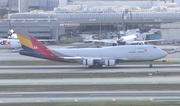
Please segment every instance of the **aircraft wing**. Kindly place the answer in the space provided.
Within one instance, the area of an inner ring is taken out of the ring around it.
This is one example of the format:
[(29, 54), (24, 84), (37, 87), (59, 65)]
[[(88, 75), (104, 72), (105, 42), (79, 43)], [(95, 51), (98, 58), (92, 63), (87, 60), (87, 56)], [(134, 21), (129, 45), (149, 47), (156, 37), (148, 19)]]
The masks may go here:
[(115, 44), (118, 42), (115, 40), (114, 40), (108, 39), (110, 40), (91, 40), (91, 42), (94, 42), (96, 44), (112, 44), (110, 45)]
[(158, 39), (156, 40), (149, 40), (137, 41), (132, 41), (131, 44), (143, 44), (151, 42), (163, 41), (165, 39)]
[(56, 42), (56, 40), (54, 39), (37, 39), (38, 41), (45, 45), (48, 45), (49, 42)]
[(98, 60), (102, 60), (102, 58), (96, 57), (80, 57), (76, 56), (78, 57), (63, 57), (63, 59), (68, 61), (68, 60), (81, 61), (85, 59), (89, 59)]
[(146, 40), (143, 42), (155, 42), (160, 41), (164, 41), (164, 39), (158, 39), (156, 40)]
[(81, 57), (63, 57), (64, 60), (69, 62), (73, 62), (71, 63), (76, 62), (82, 62), (83, 58)]
[(103, 60), (103, 58), (95, 57), (63, 57), (64, 60), (71, 63), (77, 62), (75, 63), (81, 63), (84, 61), (82, 60), (86, 60), (90, 59), (99, 63), (105, 62)]
[(41, 42), (42, 41), (57, 41), (54, 39), (36, 39)]
[(82, 60), (91, 59), (94, 61), (99, 62), (97, 63), (102, 63), (106, 61), (104, 60), (115, 60), (119, 62), (129, 60), (126, 58), (121, 57), (113, 58), (109, 57), (105, 58), (97, 57), (63, 57), (63, 59), (69, 62), (76, 62), (80, 63), (84, 61)]

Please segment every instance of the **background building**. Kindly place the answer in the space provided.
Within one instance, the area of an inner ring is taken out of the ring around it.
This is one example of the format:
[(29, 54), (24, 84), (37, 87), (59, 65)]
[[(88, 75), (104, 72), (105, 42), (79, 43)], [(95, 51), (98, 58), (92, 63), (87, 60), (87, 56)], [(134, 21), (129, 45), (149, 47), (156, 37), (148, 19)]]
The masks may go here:
[(8, 0), (10, 7), (12, 11), (18, 11), (18, 0)]
[(32, 10), (42, 10), (49, 11), (54, 9), (55, 6), (56, 8), (59, 4), (59, 0), (19, 0), (19, 13), (26, 12), (28, 12)]
[(0, 0), (0, 8), (2, 8), (6, 7), (8, 2), (7, 1), (9, 0)]
[(60, 6), (64, 6), (68, 4), (66, 3), (69, 1), (65, 0), (59, 0), (59, 4)]
[(28, 7), (28, 0), (20, 0), (18, 1), (19, 9), (19, 13), (28, 12), (29, 8)]
[(47, 10), (52, 10), (59, 5), (59, 0), (47, 0)]
[[(97, 0), (0, 0), (0, 8), (5, 7), (6, 7), (8, 2), (10, 3), (11, 9), (17, 11), (18, 9), (22, 9), (19, 11), (24, 12), (28, 12), (30, 10), (34, 9), (41, 10), (39, 9), (47, 11), (52, 10), (59, 5), (59, 6), (72, 5), (80, 5), (97, 6), (137, 6), (144, 9), (151, 8), (153, 6), (157, 5), (158, 3), (167, 2), (174, 2), (178, 4), (179, 7), (180, 5), (180, 0), (101, 0), (95, 1)], [(27, 4), (28, 9), (23, 10), (25, 5), (23, 6), (23, 4), (25, 4)], [(21, 7), (18, 7), (18, 5), (19, 4), (22, 4), (22, 5), (19, 5)], [(18, 3), (19, 2), (17, 1), (21, 2), (23, 3)]]
[(29, 12), (31, 10), (47, 10), (47, 0), (28, 0), (28, 5), (27, 3), (28, 6), (27, 7), (29, 8)]
[(18, 0), (0, 0), (0, 8), (4, 8), (9, 7), (10, 4), (11, 11), (12, 10), (17, 11), (18, 9)]
[[(35, 20), (31, 19), (33, 20), (11, 20), (11, 27), (12, 29), (17, 28), (23, 28), (33, 35), (34, 36), (39, 39), (53, 39), (57, 41), (58, 41), (58, 37), (60, 30), (59, 32), (60, 28), (59, 23), (57, 20)], [(0, 23), (0, 37), (1, 37), (7, 38), (8, 34), (7, 36), (7, 31), (8, 31), (10, 27), (9, 25), (9, 21), (7, 20), (1, 20)]]
[[(98, 0), (99, 1), (88, 0), (82, 1), (84, 0), (74, 0), (70, 1), (66, 0), (19, 0), (20, 8), (20, 13), (10, 14), (8, 16), (9, 19), (14, 20), (22, 20), (18, 23), (25, 22), (31, 20), (57, 20), (59, 26), (61, 26), (61, 30), (62, 31), (58, 30), (58, 35), (66, 35), (65, 31), (66, 32), (73, 30), (83, 31), (90, 30), (94, 30), (99, 32), (100, 37), (105, 31), (112, 30), (121, 30), (126, 31), (127, 29), (138, 28), (142, 31), (148, 31), (150, 27), (154, 27), (159, 28), (161, 23), (171, 23), (179, 21), (180, 17), (180, 7), (175, 3), (170, 3), (176, 1), (158, 0), (123, 0), (125, 1), (119, 0), (120, 1), (114, 0), (108, 0), (104, 1)], [(45, 10), (53, 10), (54, 11), (42, 11)], [(35, 25), (34, 30), (36, 29), (35, 23), (31, 25)], [(48, 33), (45, 34), (44, 38)], [(43, 30), (44, 29), (38, 29)], [(43, 23), (38, 23), (41, 24)]]
[(176, 40), (180, 41), (180, 33), (179, 35), (180, 31), (180, 22), (175, 22), (177, 23), (171, 23), (161, 24), (161, 29), (162, 39), (169, 40), (169, 41)]
[(179, 7), (180, 5), (180, 0), (171, 0), (171, 2), (174, 2), (178, 4)]
[(161, 3), (165, 1), (155, 0), (112, 0), (114, 1), (110, 0), (98, 1), (89, 0), (85, 1), (79, 0), (73, 0), (70, 2), (68, 2), (68, 5), (81, 5), (96, 6), (137, 6), (144, 9), (151, 8), (153, 6), (158, 5), (156, 4)]
[[(88, 7), (97, 6), (137, 6), (143, 9), (151, 8), (151, 7), (156, 5), (160, 3), (162, 3), (166, 1), (171, 2), (168, 0), (127, 0), (129, 1), (125, 0), (102, 0), (104, 1), (100, 0), (96, 1), (97, 0), (83, 0), (85, 1), (81, 0), (19, 0), (20, 3), (18, 3), (23, 5), (19, 5), (20, 13), (23, 12), (29, 12), (27, 11), (35, 9), (38, 10), (42, 9), (40, 10), (50, 11), (54, 9), (55, 7), (68, 5), (72, 6), (70, 5), (87, 5)], [(25, 5), (24, 5), (25, 3), (28, 9), (23, 10), (23, 9)]]

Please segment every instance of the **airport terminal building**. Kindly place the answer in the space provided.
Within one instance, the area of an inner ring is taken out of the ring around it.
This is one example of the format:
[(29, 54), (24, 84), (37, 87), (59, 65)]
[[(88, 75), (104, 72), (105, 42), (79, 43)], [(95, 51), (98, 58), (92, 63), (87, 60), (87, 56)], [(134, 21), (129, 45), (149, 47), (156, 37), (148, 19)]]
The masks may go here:
[[(59, 26), (53, 25), (51, 25), (59, 28), (53, 28), (54, 29), (58, 30), (54, 32), (58, 32), (56, 36), (62, 35), (68, 27), (69, 28), (75, 28), (79, 27), (80, 28), (84, 28), (87, 26), (94, 26), (98, 27), (101, 29), (103, 28), (100, 26), (107, 26), (105, 27), (113, 26), (117, 28), (117, 29), (126, 30), (132, 26), (137, 26), (141, 29), (148, 25), (159, 25), (163, 23), (171, 23), (179, 21), (180, 17), (180, 8), (177, 3), (172, 2), (168, 2), (152, 0), (153, 1), (145, 0), (139, 0), (135, 2), (131, 0), (125, 1), (116, 1), (116, 0), (109, 2), (108, 0), (104, 1), (87, 1), (85, 2), (81, 0), (61, 0), (57, 1), (57, 0), (52, 1), (52, 6), (54, 6), (53, 11), (44, 11), (45, 8), (43, 3), (48, 3), (48, 1), (42, 3), (41, 0), (38, 1), (36, 5), (41, 5), (39, 4), (43, 5), (39, 7), (34, 4), (30, 3), (28, 0), (20, 0), (19, 2), (21, 1), (21, 3), (26, 3), (26, 6), (21, 9), (29, 11), (29, 7), (33, 7), (32, 5), (39, 8), (42, 7), (40, 10), (32, 10), (29, 12), (24, 11), (24, 12), (20, 11), (20, 13), (10, 14), (8, 16), (9, 20), (14, 20), (21, 23), (26, 22), (30, 20), (34, 20), (38, 25), (43, 24), (37, 20), (46, 20), (44, 21), (53, 20), (57, 22)], [(132, 5), (130, 6), (126, 6), (126, 3)], [(123, 5), (117, 6), (118, 3)], [(56, 7), (55, 4), (59, 4)], [(50, 29), (48, 30), (53, 29), (49, 27)], [(26, 1), (28, 1), (28, 5), (27, 3)], [(26, 26), (23, 27), (26, 28)], [(25, 8), (27, 9), (22, 9)], [(36, 28), (38, 27), (33, 27)], [(51, 37), (52, 39), (52, 34)], [(59, 37), (54, 37), (57, 38)]]
[(0, 36), (5, 38), (9, 37), (7, 36), (7, 32), (10, 28), (11, 27), (11, 29), (18, 28), (23, 28), (25, 29), (34, 36), (39, 39), (54, 39), (58, 40), (58, 36), (60, 31), (59, 32), (59, 27), (60, 29), (58, 22), (57, 24), (57, 20), (30, 20), (26, 21), (20, 20), (11, 20), (11, 25), (10, 27), (9, 25), (9, 21), (7, 20), (4, 20), (0, 21)]

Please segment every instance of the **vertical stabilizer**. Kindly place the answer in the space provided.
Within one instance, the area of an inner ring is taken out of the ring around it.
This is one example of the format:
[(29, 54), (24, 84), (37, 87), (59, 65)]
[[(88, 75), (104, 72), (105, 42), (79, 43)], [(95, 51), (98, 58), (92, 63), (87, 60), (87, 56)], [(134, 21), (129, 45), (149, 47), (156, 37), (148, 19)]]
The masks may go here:
[(54, 51), (50, 50), (46, 47), (34, 37), (28, 33), (28, 32), (23, 29), (14, 29), (14, 31), (15, 31), (22, 46), (22, 50), (19, 51), (20, 54), (23, 55), (34, 57), (42, 58), (45, 59), (52, 60), (56, 61), (65, 62), (65, 60), (59, 57), (54, 53), (52, 52)]
[(23, 29), (14, 29), (14, 31), (15, 31), (22, 46), (22, 49), (19, 53), (23, 55), (27, 55), (29, 56), (43, 58), (47, 59), (47, 55), (49, 51), (47, 49), (41, 42), (37, 41), (37, 39), (35, 38), (26, 31)]
[(38, 39), (35, 38), (26, 31), (23, 29), (14, 29), (14, 30), (17, 34), (19, 40), (23, 48), (23, 49), (27, 49), (28, 47), (28, 49), (39, 50), (48, 49), (40, 42), (36, 40)]

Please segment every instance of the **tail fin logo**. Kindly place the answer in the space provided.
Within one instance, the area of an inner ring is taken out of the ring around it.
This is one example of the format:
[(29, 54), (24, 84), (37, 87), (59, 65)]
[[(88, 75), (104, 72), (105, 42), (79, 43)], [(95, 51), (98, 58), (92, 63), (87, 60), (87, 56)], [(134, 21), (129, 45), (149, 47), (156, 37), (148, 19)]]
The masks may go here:
[(34, 46), (34, 49), (38, 49), (38, 47), (36, 46)]
[(0, 42), (0, 45), (11, 45), (11, 42), (6, 40), (2, 40), (4, 41)]

